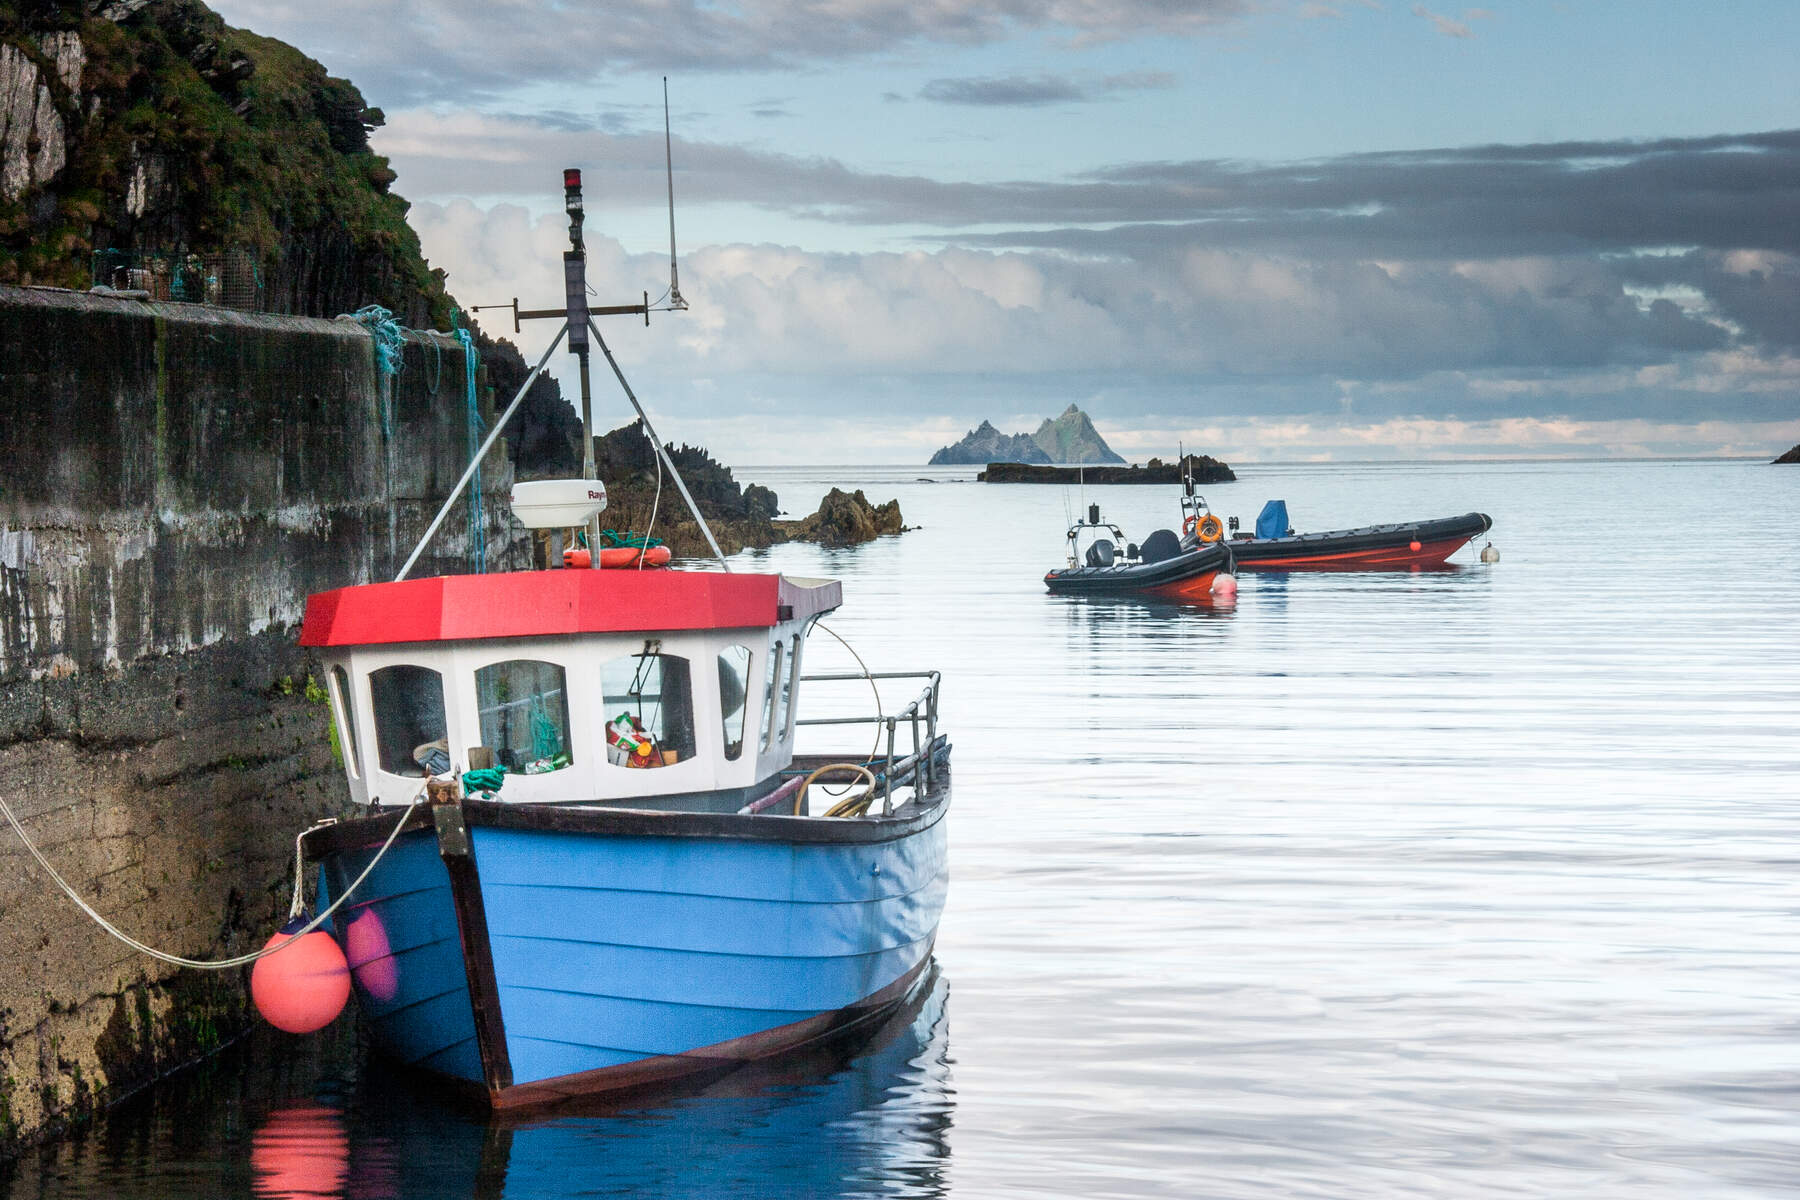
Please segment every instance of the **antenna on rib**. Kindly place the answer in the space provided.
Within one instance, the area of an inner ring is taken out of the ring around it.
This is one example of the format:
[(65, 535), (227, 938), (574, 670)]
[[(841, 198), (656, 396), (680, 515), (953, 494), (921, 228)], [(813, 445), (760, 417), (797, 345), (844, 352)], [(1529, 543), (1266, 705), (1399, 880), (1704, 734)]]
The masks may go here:
[(687, 303), (680, 293), (676, 261), (674, 212), (672, 174), (672, 146), (670, 130), (667, 79), (665, 75), (663, 82), (665, 109), (665, 147), (668, 188), (671, 276), (668, 304), (669, 309), (687, 310)]

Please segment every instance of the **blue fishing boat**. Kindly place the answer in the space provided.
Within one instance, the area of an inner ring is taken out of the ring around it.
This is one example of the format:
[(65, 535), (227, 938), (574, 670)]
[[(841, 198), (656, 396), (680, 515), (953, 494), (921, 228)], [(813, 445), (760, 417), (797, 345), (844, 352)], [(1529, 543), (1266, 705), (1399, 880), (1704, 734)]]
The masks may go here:
[[(564, 336), (580, 360), (584, 429), (590, 430), (588, 348), (597, 345), (625, 383), (591, 316), (652, 311), (649, 303), (589, 311), (583, 273), (579, 171), (564, 173), (573, 249), (565, 258), (566, 322), (394, 581), (346, 587), (308, 598), (300, 641), (320, 655), (350, 796), (363, 815), (317, 825), (299, 839), (376, 1047), (396, 1060), (452, 1080), (500, 1110), (724, 1072), (877, 1022), (906, 1000), (926, 973), (947, 888), (948, 743), (938, 731), (938, 673), (802, 675), (809, 634), (843, 602), (838, 582), (733, 572), (659, 569), (563, 553), (607, 504), (589, 452), (584, 478), (517, 484), (513, 513), (545, 539), (537, 571), (405, 578)], [(800, 717), (809, 681), (865, 679), (877, 690), (875, 715)], [(875, 722), (873, 741), (845, 754), (796, 754), (797, 727)], [(701, 531), (713, 537), (629, 385), (623, 387)], [(878, 680), (917, 680), (918, 695), (896, 712), (880, 712)], [(672, 275), (669, 307), (685, 308)]]
[[(321, 866), (321, 904), (341, 895), (383, 854), (332, 922), (376, 1045), (395, 1058), (469, 1084), (500, 1108), (726, 1070), (880, 1018), (904, 999), (928, 963), (947, 886), (948, 745), (936, 729), (937, 677), (927, 672), (919, 698), (883, 723), (891, 734), (886, 754), (795, 756), (807, 632), (840, 602), (840, 585), (771, 575), (579, 569), (415, 580), (342, 589), (309, 599), (302, 641), (323, 653), (350, 793), (372, 813), (309, 831), (302, 850)], [(457, 767), (506, 768), (491, 800), (458, 794)], [(853, 801), (827, 806), (818, 799), (837, 762), (859, 790)], [(441, 795), (413, 803), (443, 763)]]

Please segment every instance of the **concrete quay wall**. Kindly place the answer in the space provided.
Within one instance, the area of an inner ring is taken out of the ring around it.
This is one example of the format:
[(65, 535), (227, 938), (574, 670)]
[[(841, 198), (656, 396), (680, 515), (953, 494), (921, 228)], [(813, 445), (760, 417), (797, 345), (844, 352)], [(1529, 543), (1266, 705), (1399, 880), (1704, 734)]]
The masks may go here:
[[(0, 793), (72, 886), (118, 926), (155, 947), (191, 958), (220, 958), (258, 947), (286, 913), (295, 831), (346, 804), (315, 665), (295, 643), (307, 593), (393, 576), (468, 461), (464, 352), (450, 337), (408, 334), (402, 370), (385, 383), (364, 325), (0, 286)], [(11, 830), (0, 822), (0, 1156), (222, 1044), (248, 1025), (247, 969), (217, 973), (172, 969), (114, 942), (57, 891)], [(520, 566), (525, 552), (504, 511), (511, 471), (498, 453), (485, 464), (483, 522), (489, 567)], [(470, 569), (466, 506), (459, 503), (415, 575)]]

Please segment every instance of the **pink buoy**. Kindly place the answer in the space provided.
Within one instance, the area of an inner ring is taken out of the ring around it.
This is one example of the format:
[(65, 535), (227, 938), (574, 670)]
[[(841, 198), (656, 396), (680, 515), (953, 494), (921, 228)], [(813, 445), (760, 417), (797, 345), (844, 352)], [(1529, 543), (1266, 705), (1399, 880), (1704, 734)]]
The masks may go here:
[[(331, 936), (319, 929), (300, 937), (298, 944), (257, 960), (251, 974), (251, 996), (258, 1011), (270, 1024), (289, 1033), (309, 1033), (327, 1026), (343, 1010), (350, 993), (350, 975), (345, 957)], [(265, 944), (265, 948), (287, 942), (306, 924), (302, 918), (294, 918)]]
[(344, 933), (345, 956), (354, 981), (373, 1000), (383, 1003), (393, 1000), (399, 989), (398, 970), (384, 927), (374, 909), (365, 909), (346, 925)]
[(1410, 551), (1416, 553), (1421, 550), (1421, 542), (1414, 540), (1410, 542), (1409, 547)]

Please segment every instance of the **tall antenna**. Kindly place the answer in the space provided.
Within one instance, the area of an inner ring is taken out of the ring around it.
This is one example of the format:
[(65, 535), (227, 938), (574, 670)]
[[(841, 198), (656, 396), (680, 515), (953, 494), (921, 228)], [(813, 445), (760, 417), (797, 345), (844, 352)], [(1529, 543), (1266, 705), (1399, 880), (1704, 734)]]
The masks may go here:
[(663, 78), (665, 112), (665, 145), (668, 191), (671, 269), (671, 281), (669, 293), (669, 305), (671, 309), (686, 310), (688, 305), (680, 293), (676, 261), (675, 231), (672, 174), (672, 144), (670, 130), (667, 77)]

